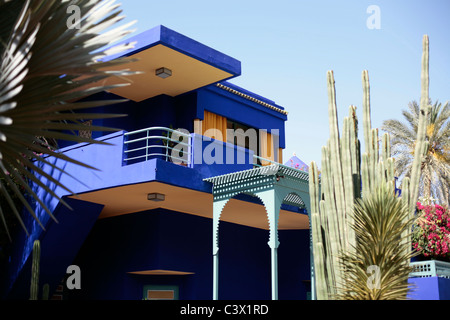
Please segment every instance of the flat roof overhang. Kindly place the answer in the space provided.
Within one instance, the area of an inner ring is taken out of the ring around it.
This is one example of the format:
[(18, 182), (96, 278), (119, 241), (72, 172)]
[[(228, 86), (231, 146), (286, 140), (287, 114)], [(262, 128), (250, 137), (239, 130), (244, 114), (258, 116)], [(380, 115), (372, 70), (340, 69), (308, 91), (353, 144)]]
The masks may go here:
[[(171, 185), (156, 181), (151, 182), (129, 185), (94, 191), (81, 194), (73, 197), (81, 200), (104, 205), (102, 212), (100, 214), (99, 219), (109, 218), (116, 216), (160, 208), (194, 215), (212, 219), (213, 217), (213, 198), (212, 194), (204, 192)], [(269, 225), (267, 215), (264, 206), (260, 204), (232, 198), (227, 204), (221, 216), (221, 221), (267, 230), (269, 230)], [(278, 230), (296, 230), (309, 229), (309, 222), (308, 215), (281, 209), (280, 213)], [(159, 193), (165, 195), (165, 200), (159, 202), (149, 201), (146, 196), (150, 193)]]
[[(110, 56), (104, 61), (108, 61), (123, 57), (128, 57), (138, 60), (103, 70), (108, 71), (121, 69), (141, 72), (141, 74), (132, 75), (119, 78), (112, 76), (102, 81), (100, 85), (108, 85), (128, 83), (130, 85), (110, 90), (113, 94), (138, 102), (163, 94), (171, 96), (176, 96), (199, 88), (241, 75), (241, 65), (240, 61), (163, 26), (158, 26), (128, 39), (119, 44), (135, 42), (134, 48), (122, 53)], [(172, 70), (172, 76), (164, 79), (156, 76), (156, 70), (163, 67)]]

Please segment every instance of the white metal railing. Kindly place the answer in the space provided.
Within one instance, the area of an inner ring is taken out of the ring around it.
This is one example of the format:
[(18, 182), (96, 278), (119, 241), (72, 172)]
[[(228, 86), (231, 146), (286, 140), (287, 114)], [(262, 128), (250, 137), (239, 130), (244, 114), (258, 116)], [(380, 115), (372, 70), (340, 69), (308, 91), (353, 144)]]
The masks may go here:
[[(149, 128), (143, 129), (131, 132), (125, 133), (124, 146), (124, 162), (127, 164), (131, 161), (137, 162), (144, 161), (154, 158), (161, 158), (166, 161), (174, 160), (188, 164), (190, 163), (192, 152), (191, 137), (190, 135), (180, 131), (164, 127), (151, 127)], [(174, 147), (180, 147), (184, 148), (182, 150), (183, 154), (181, 158), (174, 155), (178, 152), (172, 153), (173, 150), (180, 151)], [(173, 139), (172, 137), (175, 132), (178, 139)], [(181, 136), (183, 141), (179, 141)], [(187, 140), (188, 142), (183, 142)]]
[(270, 165), (276, 165), (280, 168), (282, 169), (291, 170), (300, 174), (306, 179), (308, 179), (309, 173), (310, 172), (300, 170), (300, 169), (295, 168), (284, 165), (269, 159), (263, 158), (259, 156), (255, 155), (252, 156), (257, 160), (255, 164), (254, 162), (254, 167), (263, 167), (265, 163), (270, 163)]
[(274, 164), (278, 165), (282, 165), (281, 164), (272, 160), (261, 157), (254, 154), (253, 157), (256, 161), (254, 161), (254, 167), (260, 167), (264, 166), (265, 163), (270, 163), (270, 165)]
[(431, 260), (427, 261), (411, 262), (412, 272), (410, 273), (410, 277), (421, 277), (419, 278), (428, 277), (440, 277), (450, 279), (450, 263), (442, 261), (436, 260)]
[[(152, 127), (125, 133), (124, 136), (124, 164), (146, 161), (155, 158), (160, 158), (166, 161), (181, 162), (190, 166), (193, 152), (192, 138), (190, 134), (177, 130), (172, 129), (165, 127)], [(256, 155), (253, 155), (254, 159), (254, 167), (261, 167), (268, 163), (277, 165), (280, 169), (291, 170), (300, 173), (307, 179), (308, 173)], [(180, 146), (182, 149), (182, 157), (175, 156), (180, 153)], [(176, 138), (173, 138), (175, 132)], [(175, 150), (177, 152), (171, 152)]]

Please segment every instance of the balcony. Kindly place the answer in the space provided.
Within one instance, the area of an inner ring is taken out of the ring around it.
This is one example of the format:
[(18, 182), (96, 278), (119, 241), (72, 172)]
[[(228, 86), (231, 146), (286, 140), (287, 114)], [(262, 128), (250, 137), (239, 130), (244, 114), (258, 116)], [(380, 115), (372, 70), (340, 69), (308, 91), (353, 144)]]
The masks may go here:
[[(274, 162), (254, 155), (252, 150), (220, 141), (210, 139), (194, 133), (187, 133), (163, 127), (154, 127), (131, 132), (120, 131), (97, 139), (103, 144), (93, 144), (83, 143), (70, 146), (59, 150), (67, 156), (99, 170), (80, 166), (76, 163), (51, 157), (47, 158), (50, 164), (45, 164), (42, 169), (66, 186), (69, 190), (55, 186), (53, 191), (58, 197), (73, 201), (78, 201), (79, 205), (98, 204), (103, 217), (148, 210), (161, 205), (147, 200), (147, 194), (152, 190), (170, 195), (170, 199), (180, 199), (180, 194), (186, 197), (184, 207), (190, 202), (192, 212), (201, 211), (198, 207), (198, 201), (191, 202), (192, 195), (202, 197), (202, 203), (208, 203), (211, 186), (203, 180), (208, 178), (248, 170), (258, 166), (257, 160), (264, 160), (270, 163)], [(46, 189), (36, 187), (36, 193), (62, 224), (62, 215), (66, 215), (65, 207), (60, 205), (58, 198), (52, 197)], [(38, 205), (38, 216), (46, 227), (51, 221), (45, 211)], [(40, 235), (40, 229), (34, 220), (30, 219), (30, 228)], [(298, 213), (299, 209), (286, 204), (284, 209)], [(306, 172), (286, 167), (300, 175), (307, 177)], [(64, 168), (65, 174), (53, 169), (55, 165)], [(204, 206), (204, 217), (210, 213), (209, 205)], [(47, 182), (46, 177), (41, 177), (41, 181)], [(179, 211), (183, 209), (176, 207), (170, 208)], [(298, 202), (298, 198), (288, 202)]]
[[(201, 135), (190, 133), (185, 130), (176, 130), (165, 127), (153, 127), (130, 132), (124, 133), (124, 152), (123, 165), (129, 165), (153, 159), (159, 159), (192, 168), (202, 164), (211, 165), (227, 164), (228, 165), (244, 165), (242, 170), (265, 165), (280, 164), (274, 161), (258, 156), (251, 150), (242, 147), (201, 136)], [(214, 148), (215, 154), (210, 153)], [(207, 155), (205, 148), (209, 148)]]
[[(181, 164), (189, 167), (192, 163), (192, 138), (191, 134), (176, 130), (164, 127), (152, 127), (126, 133), (124, 135), (124, 165), (127, 165), (157, 158), (166, 161), (171, 161), (177, 164)], [(176, 154), (178, 150), (178, 157)]]
[[(168, 166), (178, 165), (190, 168), (203, 179), (264, 166), (275, 165), (279, 168), (283, 168), (303, 179), (308, 180), (308, 172), (292, 168), (268, 159), (255, 155), (253, 151), (239, 146), (206, 137), (196, 134), (164, 127), (152, 127), (145, 129), (124, 133), (123, 146), (123, 167), (142, 164), (147, 161), (153, 160), (168, 162)], [(282, 208), (296, 212), (307, 213), (304, 208), (300, 209), (284, 203)], [(297, 195), (291, 195), (286, 201), (290, 203), (304, 203)], [(193, 184), (193, 180), (189, 180), (184, 183)], [(173, 169), (166, 174), (173, 175)], [(174, 180), (179, 177), (173, 176)]]

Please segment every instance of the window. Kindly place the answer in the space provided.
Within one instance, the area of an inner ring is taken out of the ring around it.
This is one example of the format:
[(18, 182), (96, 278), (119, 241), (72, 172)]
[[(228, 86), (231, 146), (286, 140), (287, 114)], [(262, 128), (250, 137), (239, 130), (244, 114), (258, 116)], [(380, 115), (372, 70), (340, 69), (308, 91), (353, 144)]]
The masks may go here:
[(153, 285), (148, 285), (143, 287), (143, 299), (146, 300), (178, 300), (178, 294), (179, 289), (178, 286), (173, 286)]
[[(276, 158), (274, 150), (275, 145), (274, 136), (270, 133), (264, 130), (257, 130), (245, 125), (228, 119), (227, 122), (227, 129), (233, 130), (234, 134), (227, 134), (227, 142), (243, 147), (247, 149), (253, 150), (255, 154), (263, 158), (281, 163), (282, 161), (282, 149), (278, 147), (278, 153)], [(263, 165), (270, 165), (270, 162), (258, 159), (258, 164)]]
[(204, 113), (204, 119), (202, 125), (202, 135), (207, 136), (216, 140), (224, 141), (225, 142), (227, 138), (226, 137), (227, 119), (224, 117), (210, 112), (205, 110)]
[[(262, 158), (282, 163), (282, 149), (279, 147), (275, 153), (275, 146), (279, 145), (272, 134), (264, 130), (258, 130), (244, 124), (228, 119), (224, 117), (205, 110), (204, 115), (204, 120), (195, 122), (195, 127), (197, 131), (201, 130), (202, 135), (210, 137), (214, 139), (230, 143), (254, 151), (254, 154), (259, 156)], [(268, 165), (272, 164), (271, 162), (258, 159), (257, 163), (260, 165)]]
[(250, 127), (227, 119), (227, 130), (233, 130), (235, 135), (227, 135), (227, 142), (236, 145), (243, 147), (247, 149), (251, 149), (250, 144), (253, 137), (254, 139), (255, 149), (254, 151), (258, 150), (258, 135), (256, 134), (256, 130), (254, 130), (255, 134), (253, 134), (249, 131)]

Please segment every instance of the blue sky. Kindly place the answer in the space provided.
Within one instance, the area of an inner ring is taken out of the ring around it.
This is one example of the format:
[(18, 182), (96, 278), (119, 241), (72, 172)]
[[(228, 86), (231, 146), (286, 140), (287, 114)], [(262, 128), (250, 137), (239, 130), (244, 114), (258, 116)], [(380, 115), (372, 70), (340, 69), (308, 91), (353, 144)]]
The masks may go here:
[[(401, 110), (406, 108), (409, 101), (420, 99), (420, 77), (423, 34), (428, 34), (430, 39), (430, 98), (444, 102), (450, 100), (450, 0), (409, 1), (401, 0), (380, 1), (350, 0), (335, 1), (265, 0), (190, 1), (168, 0), (159, 1), (147, 0), (122, 0), (122, 7), (128, 20), (138, 20), (136, 34), (158, 25), (163, 25), (233, 57), (242, 62), (242, 75), (230, 82), (275, 101), (289, 112), (286, 128), (286, 148), (284, 154), (285, 161), (294, 153), (306, 163), (321, 161), (321, 149), (329, 137), (328, 124), (326, 74), (327, 70), (333, 70), (335, 75), (339, 120), (341, 127), (343, 117), (347, 115), (349, 105), (356, 105), (361, 122), (359, 137), (362, 141), (362, 95), (361, 74), (363, 70), (368, 69), (371, 85), (372, 126), (380, 128), (384, 119), (402, 119)], [(366, 10), (371, 4), (380, 8), (380, 29), (369, 29), (366, 22), (372, 16)]]

